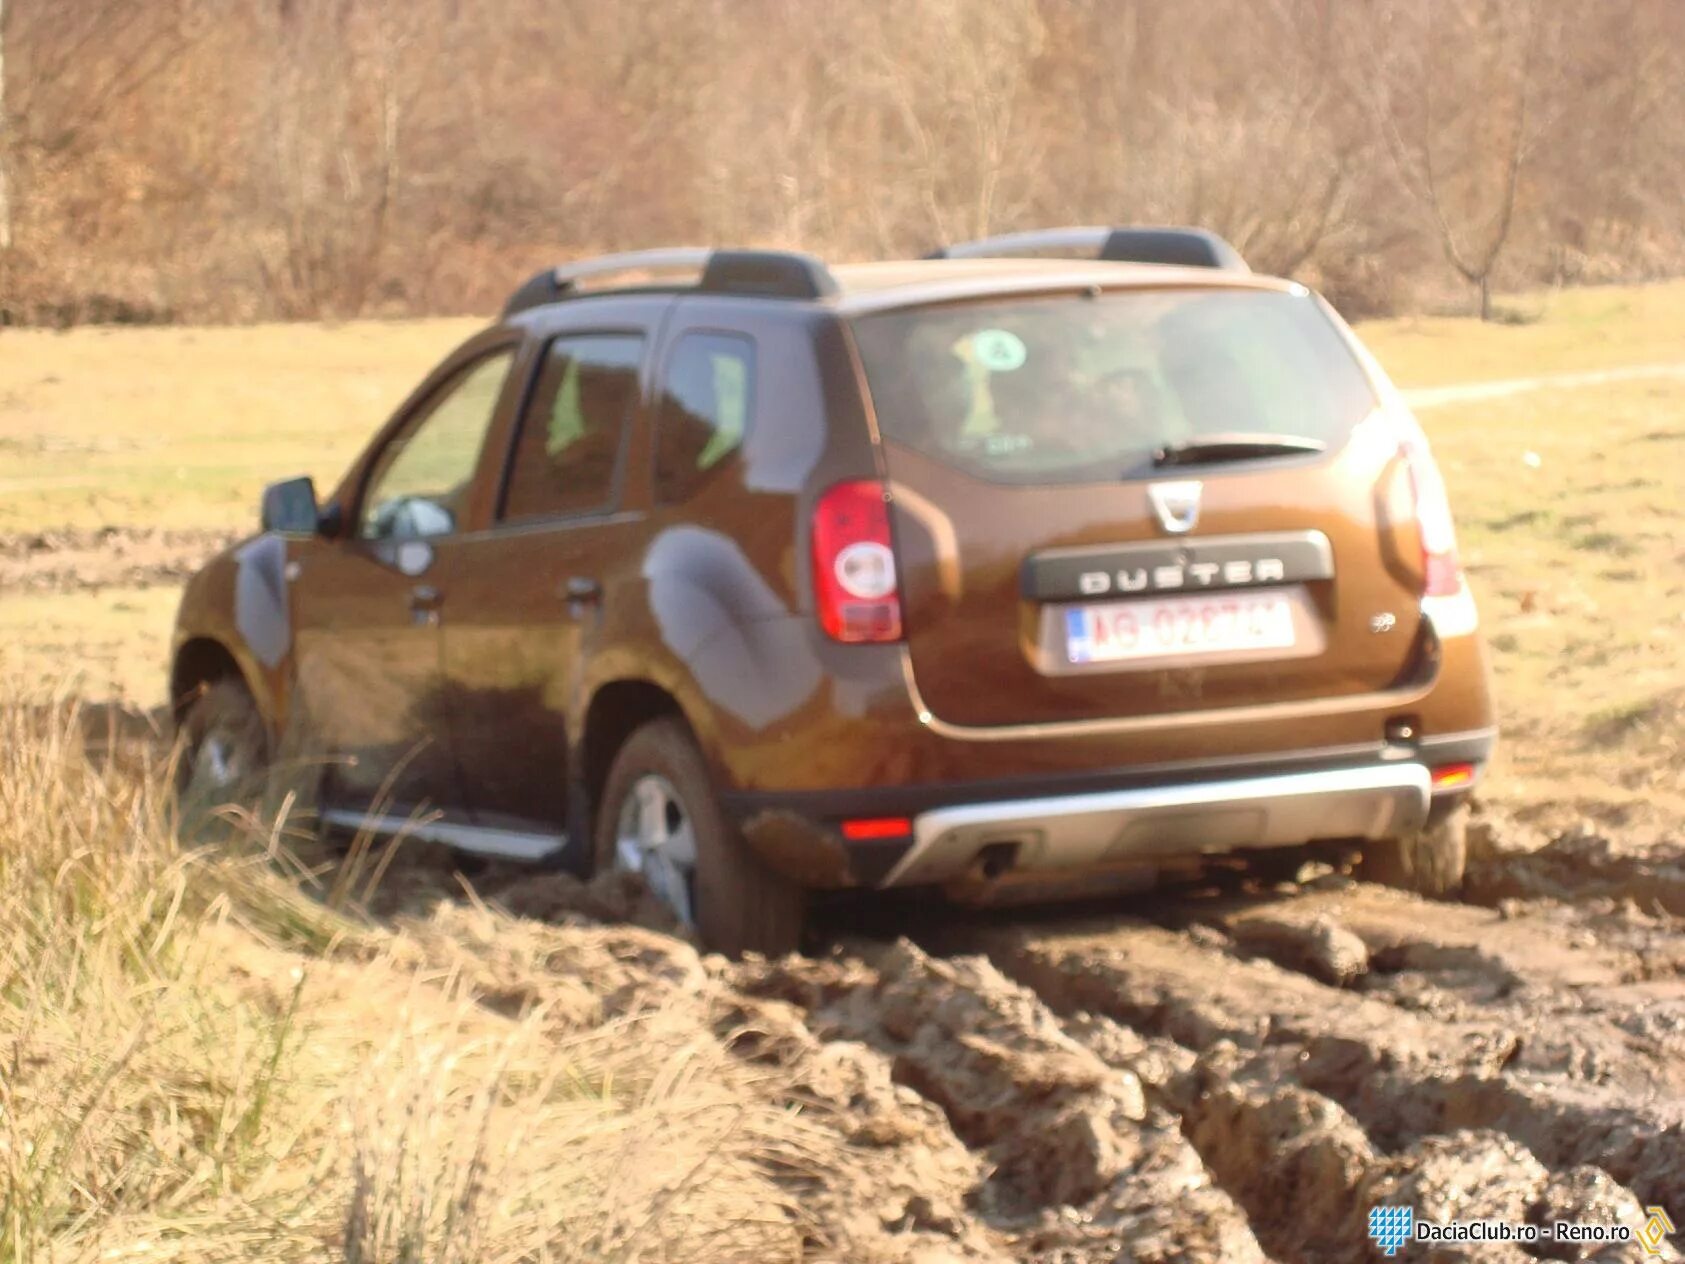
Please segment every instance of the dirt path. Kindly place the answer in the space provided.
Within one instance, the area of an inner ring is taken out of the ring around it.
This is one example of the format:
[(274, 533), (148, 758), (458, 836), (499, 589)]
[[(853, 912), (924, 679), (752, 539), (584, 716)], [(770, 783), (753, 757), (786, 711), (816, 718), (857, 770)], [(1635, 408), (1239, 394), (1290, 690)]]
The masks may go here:
[(1580, 372), (1567, 372), (1504, 380), (1464, 383), (1405, 391), (1404, 396), (1411, 407), (1419, 410), (1472, 401), (1497, 398), (1543, 389), (1573, 388), (1660, 378), (1685, 378), (1685, 362)]
[[(847, 1140), (849, 1162), (802, 1195), (820, 1210), (813, 1257), (930, 1264), (958, 1260), (1096, 1264), (1115, 1261), (1350, 1261), (1376, 1257), (1365, 1232), (1372, 1205), (1409, 1204), (1420, 1218), (1643, 1223), (1649, 1205), (1685, 1211), (1685, 848), (1635, 855), (1578, 833), (1534, 852), (1488, 852), (1475, 863), (1467, 901), (1437, 904), (1330, 873), (1304, 884), (1231, 892), (1186, 887), (1087, 910), (1001, 913), (920, 910), (839, 918), (830, 955), (771, 962), (700, 959), (710, 984), (694, 989), (698, 1020), (742, 1060), (776, 1069), (791, 1103)], [(602, 916), (601, 895), (567, 880), (486, 876), (485, 894), (517, 912), (552, 919), (574, 910)], [(1528, 1261), (1519, 1247), (1485, 1245), (1459, 1250), (1407, 1248), (1412, 1259)], [(1547, 1258), (1629, 1260), (1637, 1248), (1551, 1246)], [(647, 986), (635, 970), (614, 980), (621, 1004)]]
[[(1685, 1207), (1685, 938), (1677, 920), (1608, 899), (1436, 905), (1333, 877), (1309, 887), (1234, 897), (1173, 896), (1086, 918), (951, 919), (920, 931), (922, 945), (865, 946), (856, 959), (743, 966), (733, 980), (744, 993), (792, 1003), (821, 1040), (859, 1042), (887, 1061), (891, 1076), (940, 1109), (959, 1143), (983, 1158), (986, 1174), (965, 1200), (978, 1229), (1012, 1259), (1067, 1262), (1127, 1259), (1332, 1261), (1366, 1258), (1366, 1212), (1377, 1203), (1409, 1203), (1428, 1218), (1617, 1219), (1637, 1226), (1644, 1206)], [(1487, 868), (1487, 888), (1559, 882), (1560, 858), (1515, 858)], [(1658, 889), (1685, 877), (1675, 856), (1648, 866)], [(1480, 1258), (1527, 1259), (1518, 1250), (1486, 1247)]]

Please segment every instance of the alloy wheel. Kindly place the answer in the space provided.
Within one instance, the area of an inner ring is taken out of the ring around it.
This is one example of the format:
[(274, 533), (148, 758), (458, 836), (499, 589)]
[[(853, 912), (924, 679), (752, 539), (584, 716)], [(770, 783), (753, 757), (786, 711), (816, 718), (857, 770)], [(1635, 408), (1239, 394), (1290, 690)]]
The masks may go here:
[(652, 893), (671, 910), (684, 927), (694, 927), (694, 874), (697, 854), (693, 824), (672, 784), (664, 777), (650, 773), (637, 779), (625, 797), (620, 808), (615, 839), (614, 865), (618, 870), (642, 874)]

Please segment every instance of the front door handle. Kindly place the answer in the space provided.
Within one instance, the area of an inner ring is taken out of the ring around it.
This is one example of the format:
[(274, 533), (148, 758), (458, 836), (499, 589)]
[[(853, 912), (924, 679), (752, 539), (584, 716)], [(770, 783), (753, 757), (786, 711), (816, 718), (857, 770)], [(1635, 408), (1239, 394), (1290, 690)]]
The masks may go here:
[(576, 576), (568, 579), (564, 586), (565, 597), (570, 604), (593, 604), (599, 601), (602, 595), (601, 584), (593, 578)]
[(419, 626), (431, 626), (439, 623), (439, 611), (442, 604), (443, 596), (439, 589), (431, 585), (419, 585), (411, 589), (409, 596), (409, 605), (413, 623)]

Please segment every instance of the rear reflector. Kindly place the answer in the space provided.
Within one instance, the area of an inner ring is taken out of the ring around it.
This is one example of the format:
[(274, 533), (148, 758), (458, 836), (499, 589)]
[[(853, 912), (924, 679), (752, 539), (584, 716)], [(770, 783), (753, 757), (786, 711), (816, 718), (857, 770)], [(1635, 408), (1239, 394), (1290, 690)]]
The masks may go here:
[(890, 530), (887, 491), (881, 482), (866, 480), (838, 484), (827, 491), (816, 505), (812, 526), (812, 554), (816, 609), (822, 628), (831, 638), (846, 643), (895, 642), (902, 638), (902, 620), (894, 551)]
[(869, 841), (910, 837), (913, 831), (911, 818), (894, 817), (890, 818), (868, 818), (843, 821), (841, 828), (843, 836), (847, 841)]
[(1475, 767), (1472, 763), (1461, 763), (1437, 767), (1431, 770), (1431, 781), (1433, 790), (1448, 790), (1471, 785), (1474, 779)]

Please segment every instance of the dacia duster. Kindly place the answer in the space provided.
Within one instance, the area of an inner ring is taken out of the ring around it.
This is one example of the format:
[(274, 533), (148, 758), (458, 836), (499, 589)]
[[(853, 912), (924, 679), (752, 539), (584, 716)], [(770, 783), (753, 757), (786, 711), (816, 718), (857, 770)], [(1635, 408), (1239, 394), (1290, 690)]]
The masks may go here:
[(925, 260), (837, 266), (794, 252), (679, 250), (616, 255), (542, 272), (422, 383), (323, 502), (306, 478), (267, 489), (260, 533), (213, 560), (186, 588), (169, 685), (185, 740), (183, 796), (225, 798), (296, 733), (320, 765), (319, 818), (327, 827), (410, 833), (471, 852), (633, 870), (706, 942), (725, 951), (792, 949), (813, 889), (931, 887), (978, 899), (1055, 898), (1137, 885), (1223, 856), (1297, 865), (1312, 844), (1343, 848), (1374, 878), (1441, 895), (1462, 881), (1464, 802), (1494, 746), (1488, 674), (1443, 483), (1420, 428), (1377, 363), (1329, 306), (1300, 284), (1253, 275), (1226, 242), (1194, 230), (1083, 228), (954, 245)]

